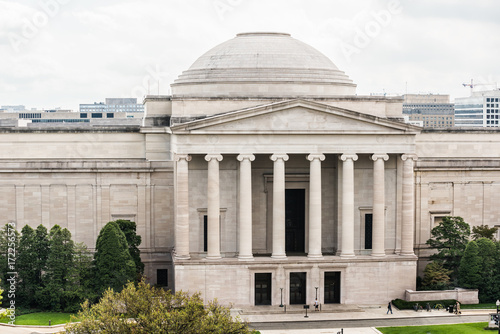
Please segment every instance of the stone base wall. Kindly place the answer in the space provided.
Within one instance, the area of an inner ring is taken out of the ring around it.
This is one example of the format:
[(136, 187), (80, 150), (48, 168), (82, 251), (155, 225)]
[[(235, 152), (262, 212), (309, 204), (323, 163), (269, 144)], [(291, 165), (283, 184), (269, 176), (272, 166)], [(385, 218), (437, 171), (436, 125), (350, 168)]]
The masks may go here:
[(466, 304), (478, 304), (479, 302), (477, 289), (463, 289), (457, 288), (453, 290), (429, 291), (420, 291), (406, 290), (405, 295), (405, 301), (423, 301), (444, 300), (448, 300), (453, 299), (457, 300), (461, 303)]
[(200, 292), (202, 297), (206, 301), (216, 298), (223, 304), (231, 304), (237, 307), (254, 306), (254, 281), (255, 273), (272, 273), (272, 305), (279, 305), (281, 301), (281, 288), (283, 288), (283, 304), (289, 304), (290, 279), (290, 272), (306, 272), (306, 302), (310, 305), (314, 300), (317, 286), (319, 303), (324, 303), (324, 282), (325, 272), (341, 272), (341, 293), (340, 300), (341, 304), (384, 304), (395, 298), (404, 298), (405, 289), (415, 289), (416, 257), (411, 256), (407, 257), (395, 255), (375, 260), (370, 257), (359, 256), (354, 259), (346, 260), (336, 256), (328, 256), (321, 260), (310, 260), (305, 257), (290, 257), (286, 260), (282, 261), (266, 258), (257, 258), (253, 261), (242, 262), (235, 259), (223, 259), (215, 261), (201, 260), (174, 260), (174, 264), (176, 291), (182, 290), (191, 293)]

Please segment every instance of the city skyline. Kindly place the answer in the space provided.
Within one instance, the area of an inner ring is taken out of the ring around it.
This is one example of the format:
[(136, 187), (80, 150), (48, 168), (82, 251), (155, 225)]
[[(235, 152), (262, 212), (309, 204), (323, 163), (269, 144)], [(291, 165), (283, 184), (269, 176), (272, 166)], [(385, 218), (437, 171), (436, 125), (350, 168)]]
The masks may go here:
[(59, 108), (77, 110), (80, 103), (101, 102), (106, 97), (136, 97), (140, 102), (145, 94), (170, 94), (169, 85), (204, 52), (241, 32), (256, 31), (274, 31), (290, 33), (293, 37), (313, 46), (328, 57), (357, 84), (357, 95), (421, 93), (448, 94), (453, 98), (469, 96), (470, 88), (466, 86), (473, 79), (477, 89), (493, 89), (500, 80), (500, 70), (494, 64), (500, 47), (499, 34), (493, 34), (500, 26), (496, 19), (500, 5), (490, 1), (478, 1), (473, 4), (451, 1), (410, 3), (406, 1), (359, 1), (352, 3), (337, 1), (255, 1), (231, 0), (148, 2), (130, 1), (84, 2), (55, 0), (26, 1), (0, 1), (0, 79), (0, 105), (24, 105), (28, 108)]

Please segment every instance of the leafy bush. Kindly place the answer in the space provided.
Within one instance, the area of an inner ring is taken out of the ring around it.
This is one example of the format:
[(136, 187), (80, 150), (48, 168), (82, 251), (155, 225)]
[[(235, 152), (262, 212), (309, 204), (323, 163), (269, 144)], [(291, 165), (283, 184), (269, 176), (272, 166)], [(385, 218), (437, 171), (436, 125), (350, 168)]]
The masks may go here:
[(425, 309), (426, 304), (429, 303), (432, 309), (435, 305), (440, 304), (445, 308), (456, 303), (456, 300), (445, 300), (423, 301), (410, 301), (412, 302), (405, 301), (401, 299), (394, 299), (396, 300), (392, 300), (392, 304), (396, 307), (401, 310), (406, 309), (412, 310), (415, 304), (417, 304), (421, 306)]

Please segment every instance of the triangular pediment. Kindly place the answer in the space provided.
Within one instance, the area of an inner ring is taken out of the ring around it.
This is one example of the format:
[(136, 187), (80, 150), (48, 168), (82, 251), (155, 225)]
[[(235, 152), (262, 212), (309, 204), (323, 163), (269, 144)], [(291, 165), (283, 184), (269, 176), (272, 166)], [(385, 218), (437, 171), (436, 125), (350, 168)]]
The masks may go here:
[(294, 133), (298, 134), (345, 133), (363, 133), (367, 134), (394, 133), (410, 133), (419, 132), (419, 128), (411, 125), (349, 110), (309, 101), (299, 100), (290, 100), (226, 113), (191, 122), (176, 125), (172, 127), (172, 133), (236, 133)]

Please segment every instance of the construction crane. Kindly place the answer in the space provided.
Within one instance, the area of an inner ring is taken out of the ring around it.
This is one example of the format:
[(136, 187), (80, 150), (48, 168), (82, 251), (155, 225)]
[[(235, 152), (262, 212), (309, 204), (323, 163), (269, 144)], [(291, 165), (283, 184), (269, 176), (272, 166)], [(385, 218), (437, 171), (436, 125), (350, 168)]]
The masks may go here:
[(465, 87), (470, 87), (471, 94), (472, 96), (473, 89), (474, 87), (482, 85), (494, 85), (496, 90), (497, 83), (476, 83), (475, 85), (472, 78), (470, 84), (468, 83), (463, 83), (462, 85)]

